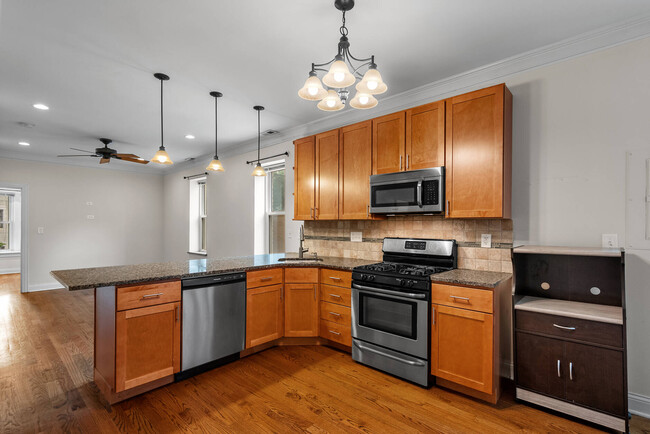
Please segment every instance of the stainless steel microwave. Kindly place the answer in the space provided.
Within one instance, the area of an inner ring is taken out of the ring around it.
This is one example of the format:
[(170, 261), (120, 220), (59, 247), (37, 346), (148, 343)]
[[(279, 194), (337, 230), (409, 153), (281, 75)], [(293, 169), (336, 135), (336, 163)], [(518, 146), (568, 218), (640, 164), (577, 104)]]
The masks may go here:
[(418, 213), (442, 213), (444, 209), (445, 197), (444, 177), (445, 171), (443, 166), (425, 169), (375, 175), (370, 176), (370, 212), (377, 214)]

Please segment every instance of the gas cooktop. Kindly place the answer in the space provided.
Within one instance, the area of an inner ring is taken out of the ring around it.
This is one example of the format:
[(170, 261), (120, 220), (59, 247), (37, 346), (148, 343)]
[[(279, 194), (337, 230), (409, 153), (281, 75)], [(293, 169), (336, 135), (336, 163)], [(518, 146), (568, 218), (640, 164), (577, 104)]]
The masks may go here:
[(427, 277), (433, 274), (451, 270), (453, 267), (440, 267), (388, 262), (381, 262), (379, 263), (366, 265), (355, 268), (355, 271), (376, 272), (410, 276), (415, 277)]

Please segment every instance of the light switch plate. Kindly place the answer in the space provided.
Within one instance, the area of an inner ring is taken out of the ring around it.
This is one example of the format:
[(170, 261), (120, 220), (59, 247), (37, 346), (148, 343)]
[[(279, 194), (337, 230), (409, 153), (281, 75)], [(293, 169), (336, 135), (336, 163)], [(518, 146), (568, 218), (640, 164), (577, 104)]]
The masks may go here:
[(486, 248), (491, 248), (491, 234), (482, 234), (481, 237), (481, 247)]
[(37, 233), (40, 234), (44, 234), (44, 227), (38, 227), (37, 229)]
[(87, 215), (87, 219), (92, 220), (94, 220), (95, 216), (93, 215)]
[(602, 234), (602, 247), (605, 248), (617, 248), (618, 246), (618, 238), (617, 234)]
[(353, 242), (362, 242), (362, 232), (351, 232), (350, 235), (350, 241)]

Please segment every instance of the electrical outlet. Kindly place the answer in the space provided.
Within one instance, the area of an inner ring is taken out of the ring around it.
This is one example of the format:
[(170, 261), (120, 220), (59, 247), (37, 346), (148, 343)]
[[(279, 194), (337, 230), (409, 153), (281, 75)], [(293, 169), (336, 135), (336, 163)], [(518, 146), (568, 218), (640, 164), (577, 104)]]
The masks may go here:
[(618, 238), (617, 234), (602, 234), (602, 247), (605, 248), (617, 248), (618, 246)]
[(482, 234), (481, 237), (481, 247), (486, 248), (491, 248), (491, 234)]
[(90, 220), (94, 220), (95, 216), (93, 215), (87, 215), (87, 219)]
[(37, 233), (40, 234), (44, 234), (44, 227), (38, 227), (37, 229)]
[(362, 232), (351, 232), (350, 235), (350, 241), (353, 242), (362, 242)]

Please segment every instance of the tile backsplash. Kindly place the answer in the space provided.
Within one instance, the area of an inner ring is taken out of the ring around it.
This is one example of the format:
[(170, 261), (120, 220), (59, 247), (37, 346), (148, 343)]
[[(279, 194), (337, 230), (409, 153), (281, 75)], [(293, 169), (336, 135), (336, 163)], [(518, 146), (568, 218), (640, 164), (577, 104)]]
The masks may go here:
[[(512, 272), (510, 252), (513, 241), (513, 225), (510, 219), (473, 219), (451, 220), (438, 216), (407, 215), (390, 217), (384, 220), (360, 221), (305, 221), (305, 247), (309, 248), (311, 253), (316, 252), (321, 256), (334, 256), (382, 261), (382, 242), (384, 237), (401, 237), (455, 239), (458, 243), (458, 268), (493, 271)], [(480, 248), (481, 234), (491, 234), (492, 248)], [(362, 232), (362, 242), (350, 242), (350, 232)]]

